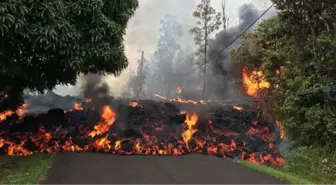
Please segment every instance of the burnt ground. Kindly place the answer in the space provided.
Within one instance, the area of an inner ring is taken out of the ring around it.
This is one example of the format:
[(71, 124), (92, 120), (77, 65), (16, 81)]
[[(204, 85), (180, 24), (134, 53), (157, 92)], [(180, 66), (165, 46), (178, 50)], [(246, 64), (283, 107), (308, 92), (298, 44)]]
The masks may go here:
[(166, 156), (122, 156), (106, 154), (92, 153), (59, 153), (54, 158), (52, 167), (41, 184), (286, 184), (272, 177), (271, 177), (248, 168), (231, 160), (224, 160), (220, 158), (209, 155), (191, 154), (176, 157)]

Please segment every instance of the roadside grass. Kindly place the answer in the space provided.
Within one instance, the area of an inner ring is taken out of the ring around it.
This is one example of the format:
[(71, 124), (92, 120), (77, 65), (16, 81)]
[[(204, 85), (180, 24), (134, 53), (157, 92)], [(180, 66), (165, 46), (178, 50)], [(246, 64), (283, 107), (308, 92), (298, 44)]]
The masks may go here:
[(293, 184), (336, 184), (336, 152), (327, 152), (323, 149), (310, 147), (301, 147), (296, 150), (285, 156), (286, 165), (282, 168), (278, 168), (268, 167), (251, 163), (246, 161), (238, 161), (248, 167), (249, 167), (261, 172)]
[(278, 169), (271, 167), (264, 166), (256, 164), (246, 161), (239, 161), (239, 163), (243, 164), (248, 167), (251, 168), (252, 168), (267, 175), (272, 176), (282, 181), (287, 182), (293, 184), (316, 184), (312, 182), (304, 179), (285, 172), (280, 169)]
[(9, 161), (7, 165), (0, 168), (0, 184), (37, 184), (41, 175), (43, 175), (46, 171), (51, 165), (52, 157), (52, 155), (48, 154), (35, 154), (31, 156), (21, 157), (11, 157), (7, 158)]

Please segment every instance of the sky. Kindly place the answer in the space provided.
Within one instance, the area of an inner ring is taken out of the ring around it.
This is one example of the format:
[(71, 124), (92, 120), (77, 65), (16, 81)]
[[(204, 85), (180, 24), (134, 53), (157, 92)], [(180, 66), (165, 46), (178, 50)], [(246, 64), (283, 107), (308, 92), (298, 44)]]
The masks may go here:
[[(140, 50), (144, 51), (146, 58), (150, 58), (154, 51), (159, 37), (160, 20), (167, 14), (177, 15), (181, 24), (182, 23), (184, 35), (181, 42), (183, 48), (189, 47), (192, 40), (188, 32), (194, 25), (194, 20), (192, 14), (196, 6), (201, 0), (139, 0), (139, 6), (134, 15), (129, 21), (125, 37), (125, 53), (129, 60), (129, 64), (128, 68), (124, 70), (120, 76), (116, 77), (112, 75), (105, 77), (105, 80), (110, 87), (112, 96), (120, 96), (124, 88), (131, 73), (136, 71), (137, 67), (137, 61), (141, 55)], [(245, 4), (253, 3), (258, 9), (265, 10), (271, 4), (270, 0), (226, 0), (228, 13), (233, 26), (238, 20), (238, 11), (239, 7)], [(57, 86), (54, 92), (61, 95), (77, 95), (80, 91), (80, 79), (79, 82), (76, 86)], [(221, 11), (221, 4), (223, 0), (212, 0), (212, 5), (217, 11)]]

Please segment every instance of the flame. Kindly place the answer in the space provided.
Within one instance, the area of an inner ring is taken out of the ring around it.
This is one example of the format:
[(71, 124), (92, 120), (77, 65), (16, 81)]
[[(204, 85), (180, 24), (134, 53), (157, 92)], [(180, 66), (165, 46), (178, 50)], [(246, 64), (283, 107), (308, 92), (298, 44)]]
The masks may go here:
[(194, 127), (196, 124), (198, 120), (198, 117), (196, 113), (193, 114), (191, 116), (188, 114), (187, 114), (185, 122), (184, 122), (187, 127), (187, 130), (183, 132), (182, 137), (184, 142), (188, 147), (188, 144), (194, 133), (197, 132), (197, 128), (196, 130)]
[(187, 104), (207, 104), (202, 100), (198, 101), (200, 102), (193, 100), (186, 100), (179, 97), (175, 99), (168, 98), (160, 95), (159, 94), (155, 94), (153, 95), (161, 99), (171, 102), (175, 102)]
[[(135, 138), (133, 136), (127, 137), (114, 133), (115, 129), (110, 129), (114, 124), (116, 120), (116, 113), (108, 106), (104, 106), (102, 109), (99, 122), (92, 127), (84, 124), (76, 128), (78, 133), (75, 138), (69, 137), (70, 132), (68, 130), (48, 131), (41, 125), (37, 133), (31, 133), (27, 132), (23, 133), (13, 134), (7, 138), (1, 131), (0, 136), (0, 149), (10, 155), (16, 156), (21, 155), (31, 155), (38, 152), (48, 152), (48, 153), (61, 151), (66, 152), (99, 151), (107, 152), (115, 154), (134, 155), (132, 154), (147, 155), (169, 155), (176, 156), (191, 152), (205, 153), (227, 157), (233, 157), (240, 154), (241, 159), (260, 164), (269, 164), (280, 167), (284, 165), (285, 161), (278, 153), (275, 144), (274, 139), (268, 128), (263, 126), (256, 121), (248, 122), (250, 129), (243, 133), (227, 130), (221, 130), (218, 126), (218, 122), (213, 120), (209, 120), (205, 122), (200, 122), (199, 115), (195, 113), (190, 114), (182, 111), (173, 116), (181, 116), (183, 124), (177, 131), (171, 132), (167, 138), (160, 138), (161, 133), (167, 133), (166, 124), (160, 121), (152, 122), (147, 122), (150, 118), (143, 120), (142, 126), (139, 126), (139, 137)], [(256, 136), (268, 145), (268, 151), (262, 152), (245, 151), (245, 149)], [(205, 134), (196, 128), (198, 122), (201, 124), (208, 124), (210, 130)], [(239, 136), (250, 138), (250, 140), (234, 141)], [(35, 149), (29, 151), (27, 143), (35, 145)], [(277, 125), (281, 123), (277, 120)], [(240, 108), (238, 106), (233, 107)]]
[(0, 121), (2, 121), (6, 120), (8, 116), (10, 116), (14, 114), (14, 112), (10, 110), (6, 110), (8, 111), (1, 112), (0, 115)]
[(101, 116), (102, 120), (96, 125), (94, 126), (94, 130), (88, 134), (90, 135), (88, 136), (94, 137), (98, 135), (104, 134), (105, 133), (109, 130), (110, 126), (112, 126), (115, 121), (116, 117), (116, 115), (109, 106), (104, 106), (102, 110), (102, 112)]
[(130, 101), (129, 106), (134, 108), (139, 106), (140, 105), (136, 102), (131, 102)]
[(240, 111), (243, 110), (243, 107), (237, 106), (233, 106), (233, 109)]
[(184, 87), (178, 86), (177, 89), (178, 94), (180, 94), (182, 92), (183, 88)]
[(280, 121), (276, 120), (276, 124), (280, 131), (280, 136), (281, 140), (286, 140), (286, 137), (285, 128)]
[(24, 111), (28, 106), (28, 104), (24, 104), (20, 106), (17, 110), (13, 111), (9, 110), (2, 112), (0, 112), (0, 121), (3, 121), (7, 119), (7, 117), (12, 116), (15, 112), (18, 116), (20, 121), (22, 119), (24, 115)]
[(266, 81), (265, 77), (262, 71), (254, 71), (250, 74), (249, 75), (246, 71), (246, 68), (244, 68), (242, 72), (242, 77), (243, 85), (247, 94), (248, 95), (252, 97), (258, 97), (259, 91), (262, 89), (269, 89), (270, 87), (270, 83)]
[(81, 104), (77, 103), (74, 103), (74, 109), (77, 110), (84, 110)]

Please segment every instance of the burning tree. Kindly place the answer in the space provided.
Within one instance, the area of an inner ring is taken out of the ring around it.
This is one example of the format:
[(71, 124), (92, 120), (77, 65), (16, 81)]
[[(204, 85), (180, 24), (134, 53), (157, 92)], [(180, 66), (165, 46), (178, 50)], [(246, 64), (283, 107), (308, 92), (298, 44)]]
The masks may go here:
[(18, 98), (23, 89), (27, 88), (41, 92), (47, 89), (51, 89), (58, 84), (74, 84), (79, 73), (97, 72), (119, 74), (128, 64), (127, 59), (124, 54), (123, 37), (128, 20), (133, 14), (138, 5), (138, 0), (111, 1), (107, 0), (99, 1), (80, 1), (72, 2), (51, 0), (46, 2), (17, 0), (19, 1), (8, 0), (0, 1), (0, 59), (2, 63), (0, 76), (1, 80), (0, 87), (1, 94), (7, 94), (7, 99), (1, 100), (0, 105), (2, 109), (7, 105), (6, 100), (11, 101), (10, 103), (16, 105), (20, 103)]

